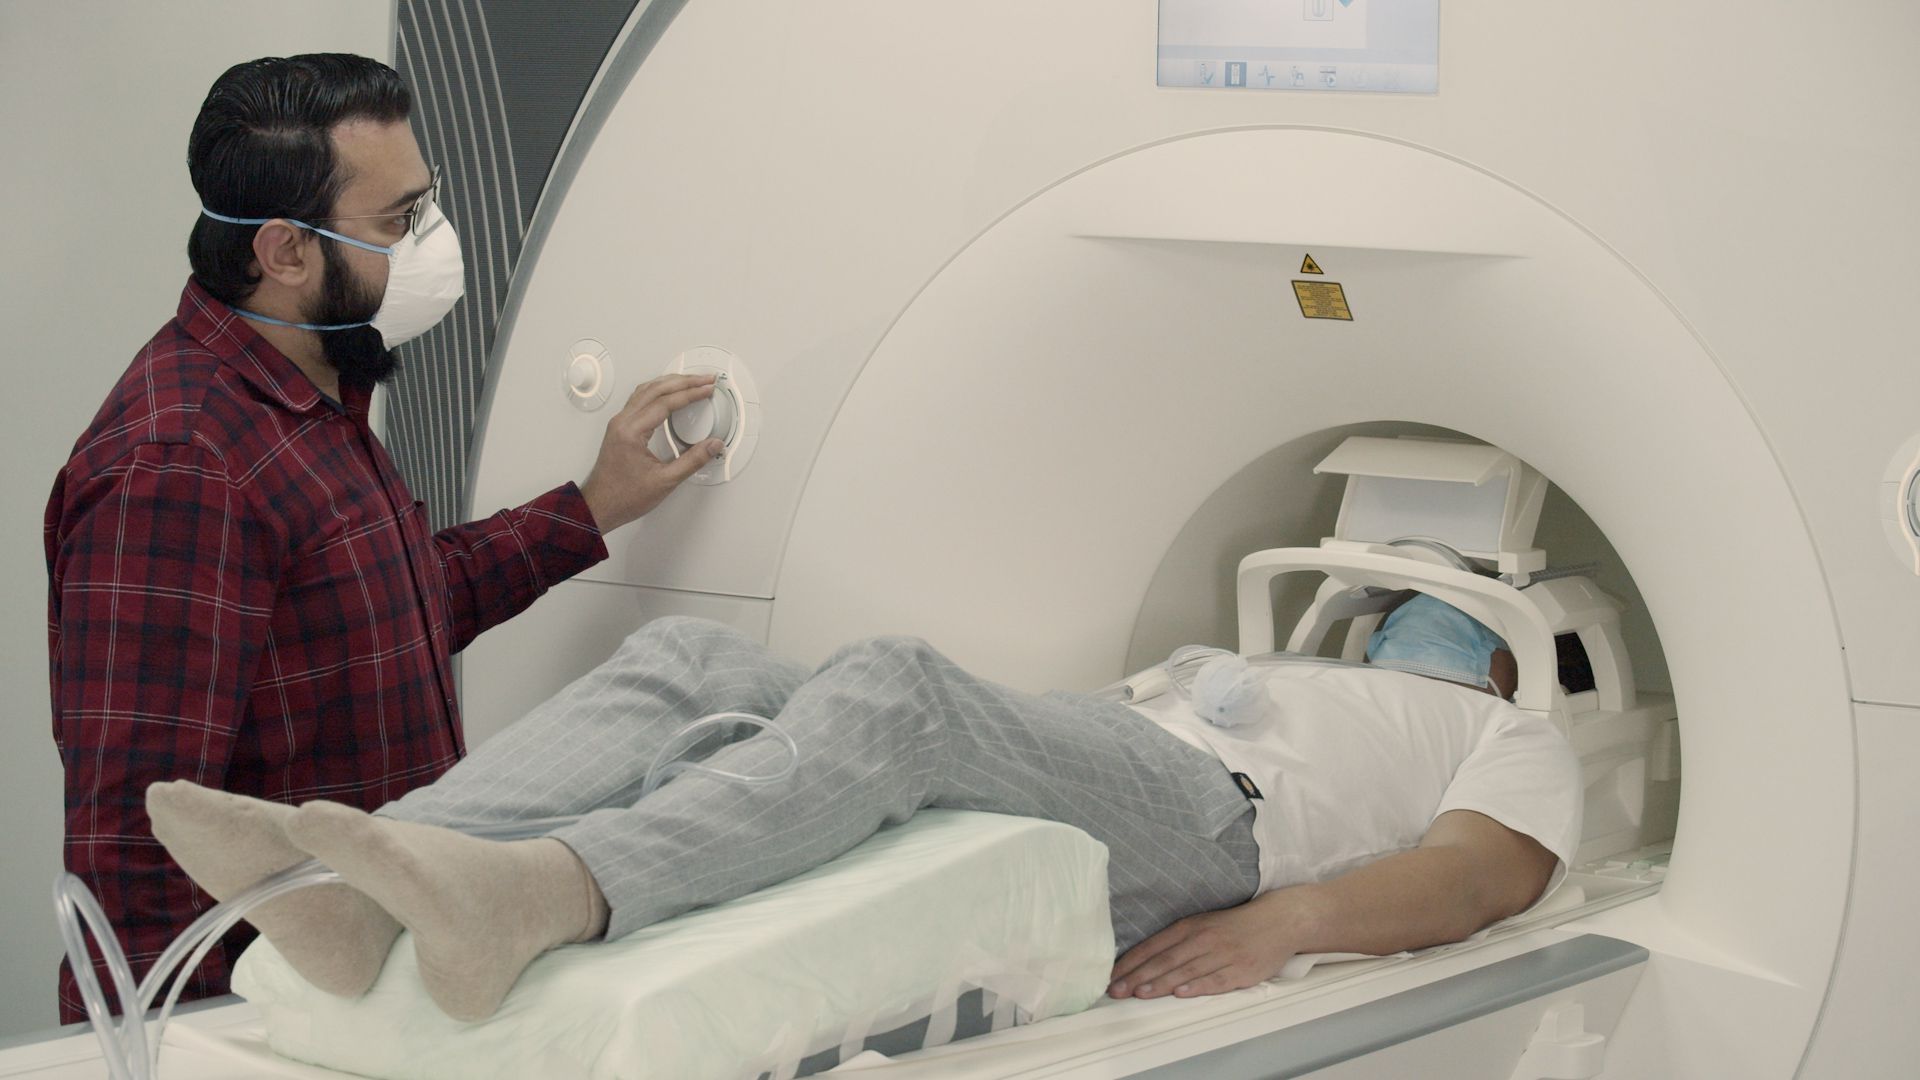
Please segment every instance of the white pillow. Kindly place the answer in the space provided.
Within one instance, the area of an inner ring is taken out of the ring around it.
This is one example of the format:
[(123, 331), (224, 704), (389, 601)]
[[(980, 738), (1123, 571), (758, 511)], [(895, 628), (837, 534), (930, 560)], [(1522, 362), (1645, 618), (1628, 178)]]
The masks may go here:
[(387, 1080), (470, 1080), (477, 1077), (620, 1078), (790, 1077), (827, 1069), (869, 1046), (891, 1055), (1002, 1027), (1080, 1011), (1099, 999), (1108, 982), (1115, 951), (1108, 909), (1105, 847), (1077, 829), (1043, 820), (935, 809), (877, 834), (832, 862), (780, 885), (604, 943), (571, 946), (546, 954), (529, 967), (493, 1018), (473, 1025), (452, 1021), (431, 1004), (421, 984), (409, 935), (402, 935), (373, 989), (359, 999), (338, 999), (300, 979), (263, 938), (249, 948), (235, 969), (232, 988), (261, 1008), (270, 1046), (285, 1057)]

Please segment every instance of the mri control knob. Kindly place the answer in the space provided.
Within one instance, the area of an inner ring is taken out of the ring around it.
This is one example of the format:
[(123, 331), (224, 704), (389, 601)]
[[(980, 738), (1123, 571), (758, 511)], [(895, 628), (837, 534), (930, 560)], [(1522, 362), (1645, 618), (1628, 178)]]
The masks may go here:
[(711, 485), (727, 483), (743, 471), (757, 446), (760, 432), (760, 404), (753, 380), (744, 362), (729, 351), (715, 346), (697, 346), (679, 355), (667, 369), (666, 374), (712, 374), (715, 378), (713, 395), (672, 413), (656, 438), (657, 453), (676, 458), (706, 440), (715, 438), (725, 445), (720, 457), (703, 467), (690, 478), (694, 483)]
[(669, 434), (683, 450), (710, 438), (730, 444), (737, 430), (740, 408), (735, 390), (725, 377), (717, 378), (712, 397), (689, 405), (673, 413), (668, 420)]

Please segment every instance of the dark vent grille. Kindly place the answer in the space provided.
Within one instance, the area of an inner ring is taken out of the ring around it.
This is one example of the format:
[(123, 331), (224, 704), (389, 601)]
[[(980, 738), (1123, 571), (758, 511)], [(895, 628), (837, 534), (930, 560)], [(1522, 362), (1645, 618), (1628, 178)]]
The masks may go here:
[(1558, 634), (1555, 639), (1559, 682), (1568, 695), (1594, 690), (1596, 686), (1591, 660), (1577, 633)]

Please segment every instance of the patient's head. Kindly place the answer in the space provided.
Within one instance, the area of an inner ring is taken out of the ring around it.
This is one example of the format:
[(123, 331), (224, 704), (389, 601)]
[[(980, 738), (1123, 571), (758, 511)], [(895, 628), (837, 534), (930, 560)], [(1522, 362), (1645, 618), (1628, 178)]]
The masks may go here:
[(1510, 699), (1517, 683), (1517, 666), (1506, 642), (1489, 628), (1453, 606), (1425, 594), (1418, 594), (1392, 611), (1368, 642), (1368, 661), (1378, 666), (1469, 686)]

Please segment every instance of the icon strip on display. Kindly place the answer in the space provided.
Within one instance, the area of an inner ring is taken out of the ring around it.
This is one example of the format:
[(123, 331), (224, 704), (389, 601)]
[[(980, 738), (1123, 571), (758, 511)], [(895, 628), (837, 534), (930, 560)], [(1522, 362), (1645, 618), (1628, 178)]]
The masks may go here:
[(1226, 59), (1200, 59), (1192, 60), (1163, 60), (1160, 65), (1159, 86), (1215, 89), (1343, 91), (1428, 94), (1437, 92), (1437, 68), (1423, 65), (1334, 64), (1299, 61), (1261, 61)]

